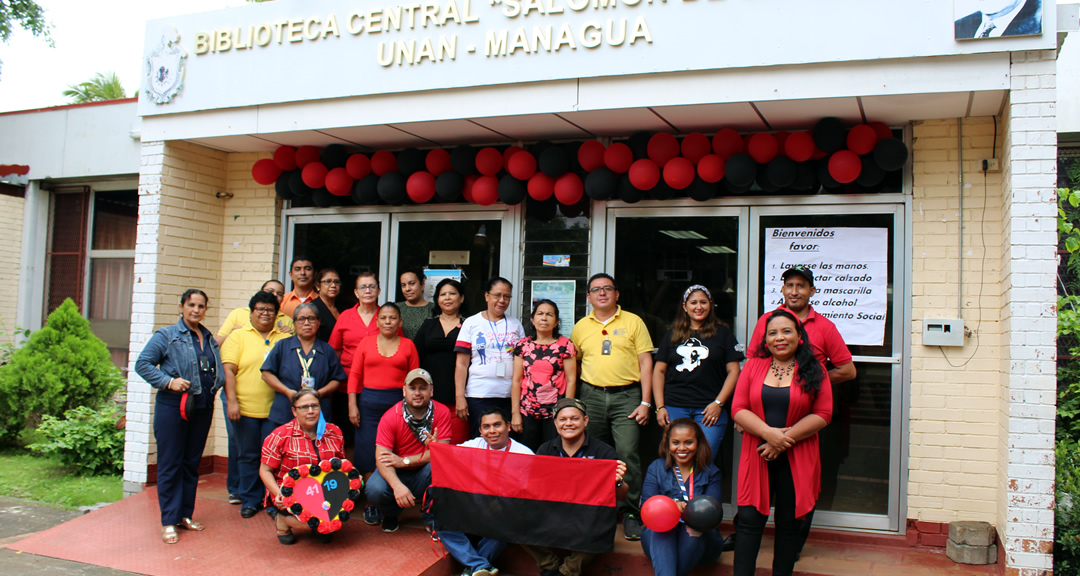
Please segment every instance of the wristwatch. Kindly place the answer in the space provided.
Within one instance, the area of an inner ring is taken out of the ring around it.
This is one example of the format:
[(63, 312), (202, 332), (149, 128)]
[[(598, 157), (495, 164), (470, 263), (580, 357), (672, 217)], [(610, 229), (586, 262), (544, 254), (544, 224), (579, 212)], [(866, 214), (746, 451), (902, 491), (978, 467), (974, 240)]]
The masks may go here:
[(412, 462), (411, 461), (409, 457), (404, 457), (402, 460), (402, 461), (405, 466), (410, 466)]
[(712, 402), (721, 407), (723, 407), (724, 403), (718, 400), (715, 400)]

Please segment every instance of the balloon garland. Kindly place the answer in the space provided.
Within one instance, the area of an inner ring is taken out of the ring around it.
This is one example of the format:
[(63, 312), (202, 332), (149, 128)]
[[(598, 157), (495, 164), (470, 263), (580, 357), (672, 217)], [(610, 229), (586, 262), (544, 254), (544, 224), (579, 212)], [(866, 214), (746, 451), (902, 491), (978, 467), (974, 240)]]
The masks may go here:
[(875, 122), (846, 126), (839, 118), (821, 118), (809, 131), (743, 134), (726, 127), (710, 137), (697, 131), (678, 138), (674, 134), (641, 132), (606, 146), (598, 140), (555, 144), (544, 140), (528, 146), (492, 146), (477, 148), (468, 145), (424, 151), (415, 148), (349, 154), (339, 143), (324, 148), (279, 146), (270, 158), (259, 159), (252, 165), (252, 179), (262, 186), (273, 186), (278, 197), (288, 201), (307, 197), (318, 206), (383, 204), (396, 205), (462, 201), (483, 205), (555, 202), (567, 213), (579, 211), (586, 200), (621, 200), (630, 204), (646, 198), (661, 200), (682, 196), (701, 201), (728, 194), (743, 194), (753, 189), (766, 193), (813, 193), (820, 189), (865, 192), (877, 192), (890, 174), (902, 169), (910, 156), (908, 148), (885, 123)]

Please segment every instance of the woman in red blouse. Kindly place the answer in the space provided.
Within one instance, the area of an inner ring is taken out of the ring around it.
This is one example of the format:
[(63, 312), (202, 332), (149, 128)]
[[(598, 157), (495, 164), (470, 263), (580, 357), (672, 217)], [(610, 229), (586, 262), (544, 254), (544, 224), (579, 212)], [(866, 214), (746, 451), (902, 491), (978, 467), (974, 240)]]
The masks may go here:
[[(263, 443), (260, 470), (260, 477), (268, 491), (268, 502), (273, 504), (278, 539), (281, 544), (290, 545), (297, 542), (291, 530), (295, 528), (308, 528), (301, 522), (284, 507), (280, 487), (281, 482), (287, 473), (298, 466), (315, 464), (334, 458), (344, 459), (344, 440), (340, 429), (332, 423), (326, 423), (324, 430), (319, 434), (320, 409), (319, 398), (315, 390), (305, 389), (296, 393), (291, 400), (294, 420), (273, 430)], [(328, 542), (331, 536), (319, 534), (320, 541)]]
[(732, 409), (733, 419), (744, 429), (739, 468), (734, 569), (735, 576), (750, 576), (754, 574), (761, 538), (771, 506), (775, 507), (775, 542), (773, 574), (779, 576), (792, 574), (796, 554), (802, 546), (800, 531), (803, 521), (811, 520), (820, 488), (820, 459), (817, 433), (829, 423), (832, 415), (832, 394), (827, 372), (813, 354), (806, 331), (794, 315), (783, 309), (776, 309), (767, 320), (764, 339), (758, 348), (760, 356), (747, 360), (737, 382)]

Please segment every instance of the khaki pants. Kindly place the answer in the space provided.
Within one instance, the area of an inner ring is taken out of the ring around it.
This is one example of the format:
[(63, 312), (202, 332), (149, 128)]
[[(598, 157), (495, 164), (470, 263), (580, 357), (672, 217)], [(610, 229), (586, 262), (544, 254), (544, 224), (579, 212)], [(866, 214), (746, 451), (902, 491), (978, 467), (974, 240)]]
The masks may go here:
[(596, 554), (587, 553), (578, 551), (572, 551), (562, 560), (549, 548), (537, 546), (523, 545), (524, 549), (536, 560), (538, 567), (544, 570), (558, 571), (565, 576), (580, 576), (585, 566), (595, 558)]

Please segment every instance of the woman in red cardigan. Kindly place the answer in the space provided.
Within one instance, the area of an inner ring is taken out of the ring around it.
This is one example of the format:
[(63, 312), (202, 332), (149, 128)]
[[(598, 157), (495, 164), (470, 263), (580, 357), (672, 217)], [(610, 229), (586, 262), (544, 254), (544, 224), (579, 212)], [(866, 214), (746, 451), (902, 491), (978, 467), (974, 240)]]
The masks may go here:
[(820, 489), (820, 459), (817, 433), (829, 423), (832, 415), (832, 393), (826, 370), (814, 356), (805, 330), (795, 316), (783, 309), (776, 309), (768, 319), (763, 343), (758, 347), (762, 356), (749, 359), (744, 366), (737, 383), (732, 406), (733, 419), (744, 429), (739, 468), (734, 569), (735, 576), (750, 576), (754, 574), (761, 538), (771, 507), (775, 507), (775, 545), (773, 567), (773, 576), (792, 575), (796, 554), (801, 548), (800, 530), (803, 520), (811, 519)]

